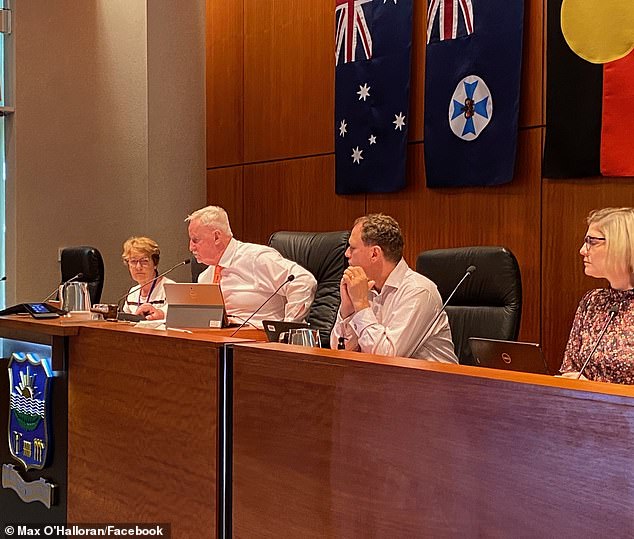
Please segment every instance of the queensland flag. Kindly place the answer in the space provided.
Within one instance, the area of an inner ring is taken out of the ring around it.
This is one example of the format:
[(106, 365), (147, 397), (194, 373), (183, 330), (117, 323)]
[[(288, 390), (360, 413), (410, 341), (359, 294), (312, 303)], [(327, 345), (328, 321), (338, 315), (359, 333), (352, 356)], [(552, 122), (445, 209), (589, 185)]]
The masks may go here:
[(406, 160), (409, 105), (411, 42), (412, 32), (412, 0), (335, 0), (335, 130), (336, 194), (394, 192), (406, 186)]
[(427, 18), (424, 143), (427, 186), (432, 187), (481, 186), (502, 184), (512, 181), (516, 153), (518, 124), (524, 0), (429, 0)]

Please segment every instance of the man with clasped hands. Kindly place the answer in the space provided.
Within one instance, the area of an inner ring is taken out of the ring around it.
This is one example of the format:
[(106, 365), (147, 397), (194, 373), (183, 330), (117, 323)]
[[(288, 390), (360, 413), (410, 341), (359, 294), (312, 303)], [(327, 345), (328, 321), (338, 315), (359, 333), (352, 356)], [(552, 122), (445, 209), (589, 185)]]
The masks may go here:
[[(442, 301), (434, 282), (411, 269), (403, 258), (403, 239), (399, 225), (392, 217), (381, 214), (370, 214), (355, 221), (345, 255), (351, 264), (345, 271), (340, 284), (341, 302), (335, 326), (331, 334), (331, 347), (336, 348), (341, 338), (345, 339), (345, 349), (383, 355), (409, 357), (447, 363), (457, 363), (447, 316), (444, 312), (433, 322), (442, 306)], [(426, 338), (420, 342), (426, 333)]]

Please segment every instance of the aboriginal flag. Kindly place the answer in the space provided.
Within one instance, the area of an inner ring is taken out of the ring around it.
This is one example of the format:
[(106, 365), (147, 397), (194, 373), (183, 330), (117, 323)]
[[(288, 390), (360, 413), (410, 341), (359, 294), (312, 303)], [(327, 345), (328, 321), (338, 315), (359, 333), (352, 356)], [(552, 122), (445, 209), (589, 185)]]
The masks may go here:
[[(631, 136), (629, 131), (634, 121), (634, 109), (631, 105), (634, 98), (634, 52), (621, 58), (601, 63), (601, 55), (611, 55), (601, 50), (607, 39), (594, 43), (584, 41), (584, 33), (575, 35), (571, 30), (576, 14), (569, 10), (565, 12), (570, 21), (566, 24), (571, 36), (576, 38), (574, 45), (582, 50), (596, 52), (591, 62), (574, 52), (564, 36), (562, 29), (562, 0), (548, 0), (547, 90), (547, 117), (543, 169), (543, 176), (550, 178), (565, 178), (603, 176), (634, 176), (634, 153), (631, 148)], [(585, 24), (600, 26), (603, 19), (598, 16), (588, 20), (589, 10), (601, 8), (601, 3), (587, 3), (577, 17)], [(615, 16), (609, 26), (604, 26), (605, 36), (617, 33), (614, 26), (620, 24), (619, 17)]]

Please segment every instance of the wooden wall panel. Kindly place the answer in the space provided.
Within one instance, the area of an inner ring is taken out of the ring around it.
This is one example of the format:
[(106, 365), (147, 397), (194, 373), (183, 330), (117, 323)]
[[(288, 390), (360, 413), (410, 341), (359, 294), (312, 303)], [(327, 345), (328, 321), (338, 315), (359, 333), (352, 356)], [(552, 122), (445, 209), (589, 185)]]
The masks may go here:
[(357, 196), (334, 196), (334, 155), (244, 166), (245, 205), (244, 221), (245, 225), (245, 239), (266, 244), (271, 233), (280, 230), (323, 231), (349, 229), (354, 219), (365, 213), (365, 197), (361, 195)]
[(233, 233), (237, 238), (242, 238), (244, 231), (243, 221), (244, 209), (243, 182), (243, 166), (239, 166), (213, 169), (207, 171), (207, 198), (208, 204), (218, 205), (224, 208), (228, 214)]
[(410, 99), (409, 124), (408, 137), (409, 141), (422, 141), (424, 134), (424, 100), (425, 78), (425, 56), (426, 34), (426, 2), (422, 2), (414, 0), (414, 10), (412, 48), (412, 61), (410, 87)]
[(244, 106), (245, 120), (244, 158), (248, 162), (302, 156), (334, 151), (334, 4), (330, 1), (282, 0), (269, 1), (257, 0), (245, 0)]
[(603, 179), (551, 180), (544, 179), (543, 192), (543, 304), (542, 331), (545, 347), (550, 351), (549, 360), (552, 367), (559, 368), (577, 304), (585, 292), (590, 289), (609, 286), (607, 281), (590, 278), (584, 275), (582, 261), (579, 251), (587, 227), (585, 219), (591, 210), (606, 207), (634, 206), (634, 178), (605, 178)]
[(424, 186), (424, 168), (423, 145), (410, 145), (409, 166), (409, 184), (406, 190), (398, 194), (368, 196), (368, 212), (383, 212), (394, 216), (402, 226), (405, 238), (405, 256), (412, 267), (419, 252), (430, 249), (474, 245), (503, 245), (509, 248), (517, 258), (522, 272), (524, 301), (520, 337), (524, 339), (538, 342), (540, 335), (539, 315), (540, 311), (540, 165), (541, 129), (533, 129), (520, 132), (515, 179), (508, 185), (485, 188), (429, 189)]
[(242, 2), (236, 1), (207, 0), (206, 21), (206, 112), (207, 134), (207, 167), (241, 163), (243, 156), (243, 61), (243, 11)]
[(545, 19), (543, 0), (525, 0), (524, 30), (522, 64), (522, 73), (520, 95), (520, 112), (519, 123), (520, 127), (535, 126), (540, 126), (544, 124), (544, 115), (543, 98), (545, 93), (543, 84)]

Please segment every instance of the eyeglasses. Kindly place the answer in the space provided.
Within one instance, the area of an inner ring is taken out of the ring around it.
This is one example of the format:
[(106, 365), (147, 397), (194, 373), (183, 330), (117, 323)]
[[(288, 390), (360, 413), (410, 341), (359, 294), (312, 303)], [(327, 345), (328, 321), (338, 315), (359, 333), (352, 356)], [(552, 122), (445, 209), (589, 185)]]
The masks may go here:
[(139, 259), (126, 259), (125, 262), (128, 266), (133, 267), (134, 267), (140, 264), (142, 267), (146, 267), (150, 265), (150, 260), (147, 256)]
[(584, 243), (588, 249), (599, 244), (602, 241), (606, 241), (606, 238), (602, 237), (596, 237), (588, 235), (587, 234), (584, 238)]

